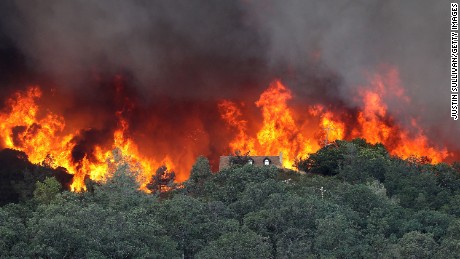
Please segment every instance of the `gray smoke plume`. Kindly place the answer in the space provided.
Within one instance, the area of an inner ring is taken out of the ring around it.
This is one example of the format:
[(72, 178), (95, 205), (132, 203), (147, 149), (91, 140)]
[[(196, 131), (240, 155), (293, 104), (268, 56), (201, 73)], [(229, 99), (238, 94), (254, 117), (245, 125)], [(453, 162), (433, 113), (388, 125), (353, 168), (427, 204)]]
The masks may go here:
[(427, 133), (456, 149), (460, 149), (460, 145), (448, 138), (460, 135), (460, 124), (450, 119), (449, 56), (450, 5), (448, 1), (357, 0), (353, 1), (302, 0), (180, 1), (92, 1), (88, 0), (60, 1), (56, 0), (30, 1), (3, 1), (0, 5), (0, 36), (4, 36), (24, 55), (29, 67), (51, 77), (70, 89), (83, 89), (89, 74), (102, 72), (115, 73), (122, 71), (131, 75), (142, 96), (148, 99), (160, 94), (177, 97), (203, 100), (241, 96), (241, 92), (258, 93), (275, 77), (286, 80), (298, 98), (310, 102), (318, 99), (344, 103), (350, 107), (360, 106), (356, 100), (357, 88), (368, 86), (368, 75), (381, 71), (382, 67), (393, 66), (398, 69), (402, 85), (411, 101), (407, 104), (389, 97), (389, 110), (402, 123), (408, 123), (411, 117), (417, 117)]
[(401, 83), (411, 100), (410, 105), (402, 106), (390, 101), (390, 112), (402, 114), (407, 117), (412, 116), (420, 116), (422, 121), (428, 125), (438, 128), (442, 124), (444, 134), (460, 134), (460, 124), (450, 119), (449, 100), (450, 96), (449, 77), (450, 3), (446, 1), (307, 1), (300, 0), (283, 1), (250, 1), (249, 6), (253, 14), (253, 21), (259, 29), (260, 33), (268, 39), (269, 43), (268, 55), (272, 65), (276, 66), (282, 63), (290, 64), (299, 70), (308, 70), (306, 59), (312, 52), (319, 51), (323, 63), (338, 74), (343, 80), (339, 90), (342, 97), (352, 104), (356, 88), (368, 85), (368, 74), (379, 72), (379, 68), (383, 65), (395, 66), (400, 71)]

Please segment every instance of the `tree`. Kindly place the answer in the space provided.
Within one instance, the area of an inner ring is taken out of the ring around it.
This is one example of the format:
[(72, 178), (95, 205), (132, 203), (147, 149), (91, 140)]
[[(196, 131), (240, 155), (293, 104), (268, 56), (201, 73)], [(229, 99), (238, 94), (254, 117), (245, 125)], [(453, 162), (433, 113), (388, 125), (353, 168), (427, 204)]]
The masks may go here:
[(280, 234), (276, 245), (277, 249), (277, 254), (276, 258), (313, 258), (313, 253), (312, 249), (313, 241), (313, 231), (309, 231), (301, 229), (295, 228), (290, 228)]
[(70, 194), (58, 202), (39, 206), (33, 217), (28, 222), (28, 229), (31, 239), (28, 257), (41, 258), (87, 258), (91, 256), (117, 258), (143, 258), (147, 257), (160, 258), (178, 258), (177, 244), (167, 236), (165, 231), (156, 218), (152, 217), (147, 210), (140, 206), (133, 206), (128, 210), (116, 209), (80, 198), (74, 194)]
[[(18, 151), (9, 149), (5, 149), (0, 151), (0, 206), (12, 202), (16, 202), (20, 201), (23, 197), (31, 195), (36, 181), (29, 181), (30, 184), (25, 184), (24, 179), (24, 174), (23, 172), (32, 170), (33, 166), (28, 160), (27, 155), (23, 152)], [(21, 186), (19, 185), (23, 185), (22, 188), (17, 188)], [(25, 193), (23, 196), (21, 192)]]
[(380, 156), (387, 157), (388, 153), (382, 144), (377, 144), (373, 145), (368, 143), (363, 139), (356, 138), (350, 142), (347, 141), (337, 140), (330, 145), (321, 148), (315, 153), (311, 154), (305, 159), (297, 160), (295, 164), (298, 169), (307, 172), (331, 176), (332, 175), (336, 175), (342, 163), (352, 163), (357, 158), (365, 154), (369, 157), (378, 157)]
[(43, 182), (37, 182), (36, 184), (36, 188), (34, 192), (34, 198), (37, 202), (45, 204), (52, 202), (58, 193), (60, 193), (61, 189), (62, 188), (60, 184), (56, 179), (51, 177), (47, 177)]
[(188, 193), (194, 196), (203, 196), (206, 192), (205, 188), (205, 184), (212, 176), (211, 168), (209, 162), (209, 161), (206, 157), (200, 156), (196, 161), (192, 168), (189, 180), (184, 183), (186, 189)]
[(337, 196), (338, 202), (344, 205), (348, 206), (359, 214), (359, 218), (363, 220), (369, 216), (370, 211), (376, 208), (382, 208), (383, 202), (389, 202), (381, 196), (376, 195), (368, 186), (359, 184), (353, 185), (344, 184), (340, 190), (337, 190), (341, 193)]
[(296, 160), (295, 165), (299, 170), (312, 173), (326, 175), (330, 176), (338, 173), (339, 164), (343, 159), (343, 153), (341, 148), (337, 145), (330, 145), (322, 148), (315, 153), (311, 154), (305, 159)]
[(224, 169), (210, 179), (207, 183), (206, 188), (210, 194), (212, 199), (221, 201), (227, 204), (234, 202), (238, 199), (238, 195), (242, 192), (249, 186), (255, 183), (263, 182), (268, 179), (276, 179), (279, 169), (272, 166), (259, 167), (250, 165), (246, 165), (241, 167), (233, 167)]
[(443, 238), (441, 242), (438, 250), (435, 257), (438, 258), (458, 258), (458, 255), (460, 255), (460, 220), (458, 219), (454, 219), (456, 220), (451, 221), (446, 234)]
[(317, 230), (315, 236), (314, 247), (316, 252), (320, 257), (345, 258), (359, 258), (363, 257), (367, 245), (360, 242), (361, 238), (359, 232), (345, 216), (340, 214), (333, 214), (332, 216), (317, 220)]
[(433, 238), (431, 234), (425, 234), (417, 231), (413, 231), (406, 234), (399, 240), (398, 245), (399, 251), (403, 259), (404, 258), (432, 258), (437, 248), (437, 245)]
[(135, 206), (148, 203), (147, 197), (143, 192), (139, 190), (140, 186), (136, 179), (136, 172), (131, 171), (129, 164), (123, 163), (118, 166), (112, 177), (106, 180), (104, 184), (93, 186), (94, 192), (90, 192), (85, 194), (90, 200), (96, 202), (102, 206), (111, 208), (120, 211), (125, 210), (129, 210)]
[(158, 168), (152, 178), (149, 184), (147, 184), (147, 189), (148, 189), (154, 194), (160, 194), (165, 193), (169, 191), (175, 187), (174, 181), (175, 179), (175, 172), (173, 171), (169, 171), (167, 167), (164, 165)]
[(46, 166), (36, 165), (29, 162), (26, 154), (20, 151), (8, 149), (0, 150), (0, 205), (3, 205), (12, 202), (26, 201), (32, 198), (35, 187), (37, 181), (43, 181), (47, 177), (55, 177), (63, 188), (67, 188), (73, 176), (69, 174), (61, 168), (53, 169)]
[(285, 185), (283, 183), (275, 181), (274, 179), (268, 179), (260, 183), (255, 183), (248, 185), (244, 191), (238, 195), (238, 199), (234, 202), (229, 205), (229, 208), (233, 210), (236, 214), (237, 219), (242, 223), (244, 216), (248, 213), (262, 209), (270, 199), (269, 196), (276, 193), (282, 193), (286, 191)]
[(16, 210), (17, 205), (8, 205), (0, 208), (0, 258), (19, 258), (24, 257), (24, 250), (27, 250), (27, 237), (26, 226), (21, 218), (17, 215), (15, 215), (14, 210)]
[(387, 153), (378, 146), (374, 147), (360, 147), (352, 142), (353, 143), (346, 143), (342, 144), (345, 150), (342, 163), (338, 171), (339, 173), (339, 178), (351, 183), (361, 183), (377, 179), (378, 181), (383, 182), (385, 181), (385, 171), (389, 162)]
[(442, 241), (438, 250), (433, 254), (435, 254), (434, 258), (453, 259), (457, 259), (460, 254), (460, 240), (448, 238), (447, 238), (443, 240)]
[(157, 214), (157, 220), (163, 224), (169, 236), (178, 243), (178, 249), (185, 258), (191, 258), (209, 242), (216, 239), (224, 233), (232, 231), (238, 228), (238, 223), (234, 220), (230, 220), (219, 214), (221, 212), (225, 213), (225, 210), (215, 210), (215, 203), (208, 204), (189, 196), (181, 195), (176, 195), (170, 199), (166, 199), (156, 205), (155, 213)]
[(272, 258), (269, 246), (264, 238), (250, 230), (246, 229), (243, 229), (238, 231), (225, 234), (215, 241), (213, 241), (201, 251), (197, 254), (197, 258), (203, 259), (212, 258), (249, 258), (247, 259), (255, 258)]
[[(293, 228), (299, 231), (298, 235), (309, 233), (313, 234), (316, 230), (316, 220), (327, 217), (328, 215), (337, 213), (337, 206), (333, 206), (328, 202), (313, 196), (308, 196), (304, 197), (291, 193), (274, 193), (268, 197), (258, 209), (248, 213), (244, 216), (243, 221), (244, 225), (260, 235), (267, 238), (273, 252), (273, 256), (279, 255), (278, 246), (279, 244), (283, 245), (283, 249), (289, 249), (287, 244), (286, 233), (293, 232)], [(295, 242), (309, 242), (308, 239), (313, 240), (313, 235), (309, 236), (305, 236)]]
[(411, 220), (416, 222), (415, 226), (419, 225), (418, 228), (408, 230), (416, 230), (422, 233), (430, 233), (435, 241), (439, 241), (443, 237), (445, 236), (448, 230), (450, 224), (453, 218), (447, 214), (438, 211), (430, 210), (420, 210), (415, 213), (411, 216)]

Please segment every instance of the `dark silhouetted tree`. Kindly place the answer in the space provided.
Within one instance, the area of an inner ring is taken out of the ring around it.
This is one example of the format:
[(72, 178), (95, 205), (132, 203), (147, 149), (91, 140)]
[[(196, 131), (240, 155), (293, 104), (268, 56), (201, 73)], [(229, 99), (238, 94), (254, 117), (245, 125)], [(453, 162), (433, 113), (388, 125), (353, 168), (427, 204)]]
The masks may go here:
[(175, 172), (173, 171), (169, 171), (167, 167), (164, 165), (158, 168), (152, 178), (150, 182), (146, 187), (154, 194), (160, 194), (165, 193), (173, 189), (175, 186), (174, 179), (175, 181)]

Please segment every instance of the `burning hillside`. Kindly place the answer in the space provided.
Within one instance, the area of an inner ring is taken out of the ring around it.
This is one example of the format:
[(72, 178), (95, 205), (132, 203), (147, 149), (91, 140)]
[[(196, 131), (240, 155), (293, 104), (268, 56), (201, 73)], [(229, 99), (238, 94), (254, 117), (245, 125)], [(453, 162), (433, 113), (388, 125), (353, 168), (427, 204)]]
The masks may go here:
[(369, 86), (359, 90), (359, 95), (362, 99), (363, 107), (354, 111), (336, 111), (330, 110), (324, 105), (310, 105), (296, 109), (288, 106), (287, 101), (292, 98), (291, 91), (279, 81), (274, 81), (255, 104), (262, 111), (263, 121), (256, 134), (248, 134), (246, 125), (248, 121), (243, 119), (241, 112), (235, 103), (228, 101), (224, 101), (219, 104), (223, 119), (238, 131), (234, 140), (229, 144), (232, 149), (248, 151), (258, 154), (272, 154), (283, 153), (283, 165), (288, 168), (292, 168), (295, 159), (317, 151), (324, 142), (356, 138), (364, 138), (371, 143), (382, 143), (389, 149), (390, 153), (405, 158), (412, 156), (419, 157), (427, 157), (432, 163), (438, 163), (447, 158), (449, 154), (446, 148), (437, 148), (430, 143), (423, 130), (419, 127), (415, 118), (411, 119), (410, 127), (406, 128), (396, 122), (387, 112), (387, 106), (382, 100), (390, 91), (403, 101), (409, 102), (402, 87), (400, 89), (397, 71), (393, 69), (382, 75), (375, 75), (372, 79)]
[[(206, 154), (212, 157), (234, 150), (248, 151), (257, 155), (283, 153), (283, 166), (293, 168), (294, 161), (318, 150), (324, 142), (361, 137), (373, 143), (383, 143), (392, 154), (405, 158), (412, 156), (421, 157), (425, 156), (433, 163), (441, 162), (449, 156), (448, 150), (434, 145), (418, 125), (415, 118), (411, 119), (410, 127), (406, 128), (387, 113), (387, 106), (383, 101), (384, 97), (391, 92), (404, 102), (410, 102), (399, 84), (397, 71), (393, 69), (382, 75), (375, 75), (366, 87), (359, 91), (358, 97), (362, 98), (363, 107), (353, 110), (338, 111), (329, 109), (326, 104), (290, 106), (289, 101), (293, 97), (290, 89), (278, 80), (273, 81), (254, 104), (224, 100), (216, 104), (215, 109), (219, 111), (223, 125), (227, 125), (225, 134), (234, 138), (227, 143), (222, 143), (222, 140), (210, 139), (208, 143), (201, 143), (200, 135), (210, 136), (203, 128), (192, 128), (184, 130), (191, 143), (176, 143), (169, 133), (155, 137), (143, 132), (137, 133), (130, 130), (129, 119), (136, 105), (125, 98), (122, 109), (114, 111), (113, 118), (116, 126), (110, 129), (74, 128), (67, 126), (77, 124), (59, 113), (52, 112), (49, 107), (42, 107), (38, 104), (43, 93), (38, 86), (31, 86), (25, 91), (19, 91), (7, 100), (6, 107), (0, 115), (0, 127), (5, 147), (24, 151), (33, 163), (46, 163), (52, 167), (65, 167), (74, 177), (72, 189), (78, 191), (83, 190), (85, 176), (97, 181), (103, 181), (112, 175), (117, 166), (113, 155), (120, 156), (139, 172), (139, 180), (144, 188), (157, 168), (163, 165), (179, 174), (178, 180), (182, 181), (188, 178), (188, 174), (196, 156), (206, 148), (216, 150), (216, 154)], [(258, 114), (245, 114), (240, 107), (255, 105)], [(113, 83), (114, 91), (119, 93), (124, 88), (118, 76)], [(206, 121), (199, 114), (197, 118), (186, 117), (185, 120)], [(141, 152), (140, 147), (145, 150), (152, 149), (156, 151), (155, 155), (145, 155), (153, 152)], [(256, 118), (263, 117), (250, 122), (250, 118)], [(162, 147), (170, 152), (161, 152)], [(100, 133), (108, 130), (111, 133)], [(161, 128), (162, 124), (156, 126)]]
[[(218, 157), (238, 150), (255, 155), (276, 155), (282, 152), (284, 166), (291, 169), (295, 160), (316, 151), (322, 146), (336, 139), (364, 138), (371, 143), (383, 143), (392, 154), (405, 158), (412, 156), (426, 157), (433, 163), (460, 159), (460, 145), (450, 140), (450, 135), (460, 133), (460, 127), (449, 119), (437, 87), (449, 79), (439, 69), (447, 62), (439, 48), (443, 30), (430, 30), (414, 48), (404, 29), (418, 34), (417, 24), (407, 24), (407, 29), (378, 21), (398, 21), (402, 16), (427, 17), (430, 26), (439, 14), (437, 8), (392, 7), (391, 2), (383, 8), (378, 1), (372, 1), (358, 8), (338, 4), (326, 7), (319, 1), (294, 2), (284, 5), (277, 1), (239, 1), (224, 3), (208, 1), (178, 2), (131, 2), (122, 1), (91, 3), (50, 1), (46, 4), (7, 1), (1, 4), (0, 34), (0, 86), (3, 90), (0, 99), (0, 148), (10, 148), (24, 151), (33, 163), (42, 163), (54, 168), (63, 167), (75, 176), (71, 188), (76, 191), (85, 190), (84, 179), (88, 177), (96, 181), (103, 181), (113, 174), (121, 160), (130, 163), (144, 189), (154, 173), (162, 164), (175, 173), (179, 182), (187, 180), (192, 164), (199, 155), (208, 156), (216, 170)], [(387, 42), (391, 38), (399, 39), (399, 43)], [(419, 65), (430, 63), (431, 70)], [(404, 50), (411, 49), (411, 56)]]

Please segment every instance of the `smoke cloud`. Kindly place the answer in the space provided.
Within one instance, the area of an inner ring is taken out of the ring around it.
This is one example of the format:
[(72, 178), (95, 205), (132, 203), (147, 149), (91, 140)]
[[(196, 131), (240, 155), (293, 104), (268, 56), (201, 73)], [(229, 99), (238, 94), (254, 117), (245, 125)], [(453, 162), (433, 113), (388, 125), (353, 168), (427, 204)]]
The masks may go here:
[(450, 6), (449, 1), (313, 1), (292, 0), (287, 2), (283, 1), (254, 1), (249, 4), (254, 22), (262, 35), (268, 39), (269, 45), (267, 55), (271, 65), (275, 67), (281, 64), (290, 64), (300, 73), (311, 70), (310, 64), (305, 61), (315, 51), (320, 52), (322, 64), (339, 75), (342, 80), (339, 89), (342, 98), (352, 103), (355, 88), (365, 86), (369, 74), (378, 70), (384, 65), (395, 65), (398, 69), (407, 95), (411, 97), (412, 103), (407, 107), (389, 106), (390, 110), (397, 112), (401, 109), (407, 110), (402, 114), (422, 117), (422, 121), (433, 126), (443, 123), (447, 131), (459, 133), (460, 127), (449, 118), (449, 42), (449, 32)]
[[(451, 135), (460, 135), (460, 126), (449, 117), (449, 32), (450, 6), (448, 1), (376, 1), (322, 1), (318, 0), (260, 1), (243, 0), (239, 1), (121, 1), (94, 1), (82, 0), (68, 1), (48, 0), (44, 1), (3, 1), (0, 5), (0, 49), (3, 87), (18, 85), (19, 71), (30, 78), (46, 78), (73, 95), (80, 96), (79, 106), (83, 102), (92, 107), (120, 107), (121, 103), (112, 100), (104, 87), (95, 88), (94, 79), (103, 75), (122, 74), (129, 78), (130, 98), (146, 104), (146, 108), (132, 112), (133, 127), (138, 127), (145, 114), (153, 114), (157, 121), (169, 121), (164, 125), (169, 131), (177, 124), (188, 122), (176, 118), (186, 118), (188, 113), (204, 114), (218, 117), (214, 103), (223, 98), (254, 101), (271, 80), (279, 78), (292, 88), (297, 103), (323, 103), (352, 109), (360, 105), (356, 100), (357, 88), (368, 86), (369, 76), (390, 66), (396, 67), (410, 102), (402, 104), (399, 100), (388, 98), (389, 109), (401, 123), (410, 123), (410, 117), (418, 118), (426, 132), (433, 138), (441, 140), (454, 149), (460, 149), (460, 145), (448, 139)], [(221, 127), (217, 122), (210, 126), (204, 117), (199, 126), (189, 122), (190, 127), (215, 131)], [(207, 144), (220, 133), (208, 133), (216, 136), (202, 136)], [(154, 125), (151, 129), (161, 135)], [(212, 152), (208, 147), (203, 153)]]

